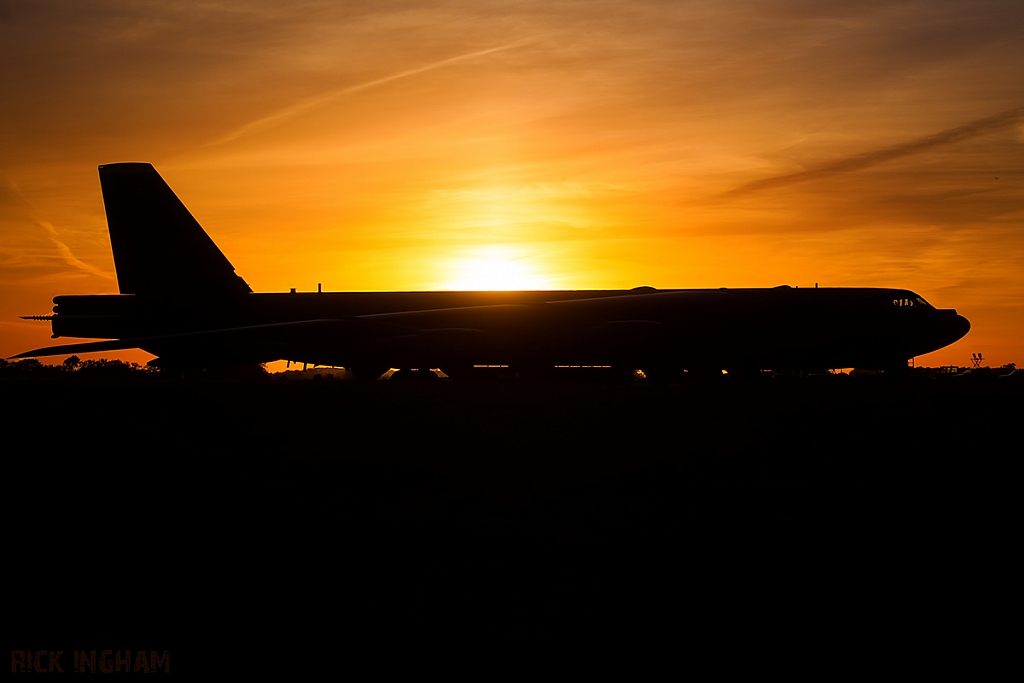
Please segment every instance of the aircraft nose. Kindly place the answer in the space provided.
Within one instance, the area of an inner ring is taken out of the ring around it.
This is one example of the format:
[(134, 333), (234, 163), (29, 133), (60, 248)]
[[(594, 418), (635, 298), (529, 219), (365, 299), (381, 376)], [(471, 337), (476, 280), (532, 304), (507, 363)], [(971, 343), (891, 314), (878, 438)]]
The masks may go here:
[(955, 310), (944, 311), (946, 318), (943, 322), (943, 334), (949, 340), (944, 343), (950, 344), (964, 337), (971, 329), (971, 325), (968, 319), (961, 315), (957, 314)]
[(962, 316), (957, 315), (957, 325), (958, 335), (957, 339), (961, 338), (967, 334), (971, 328), (971, 325), (968, 319)]

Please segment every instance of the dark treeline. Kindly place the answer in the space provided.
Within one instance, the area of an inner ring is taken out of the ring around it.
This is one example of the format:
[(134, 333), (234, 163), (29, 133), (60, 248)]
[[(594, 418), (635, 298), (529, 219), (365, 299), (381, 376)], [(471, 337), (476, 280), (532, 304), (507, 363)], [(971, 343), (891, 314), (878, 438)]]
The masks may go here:
[[(275, 376), (267, 372), (264, 365), (254, 365), (186, 371), (142, 365), (136, 363), (102, 358), (82, 361), (78, 356), (72, 355), (59, 364), (45, 364), (36, 359), (24, 359), (10, 362), (0, 357), (0, 377), (39, 378), (89, 378), (138, 379), (155, 378), (166, 379), (207, 378), (243, 380), (263, 379)], [(950, 366), (909, 368), (899, 379), (941, 379), (971, 375), (975, 378), (1017, 376), (1015, 363), (1011, 363), (1000, 367), (971, 368)], [(797, 379), (823, 380), (876, 379), (884, 373), (855, 370), (850, 374), (812, 373), (785, 373), (774, 375), (768, 371), (753, 379), (775, 379), (783, 381)], [(579, 375), (569, 371), (563, 371), (566, 380), (601, 380), (603, 376), (600, 371)], [(312, 374), (306, 373), (309, 378), (333, 378), (337, 370), (325, 369), (319, 374), (314, 367)], [(746, 382), (753, 378), (728, 378), (733, 382)], [(485, 379), (485, 371), (475, 377)], [(288, 375), (299, 375), (296, 370)], [(285, 373), (276, 373), (280, 377)]]
[(57, 379), (62, 378), (77, 378), (142, 379), (167, 379), (201, 377), (205, 376), (230, 379), (249, 379), (269, 376), (263, 365), (254, 365), (235, 368), (222, 368), (184, 372), (180, 370), (141, 365), (137, 363), (119, 360), (97, 359), (83, 360), (73, 355), (64, 360), (61, 364), (45, 364), (36, 359), (24, 359), (11, 362), (0, 358), (0, 377), (37, 378)]
[(1024, 383), (979, 373), (945, 380), (834, 377), (681, 383), (520, 382), (172, 381), (128, 365), (126, 380), (86, 376), (84, 363), (65, 375), (0, 378), (6, 441), (3, 453), (11, 595), (47, 629), (98, 634), (79, 648), (173, 649), (177, 670), (234, 671), (280, 666), (293, 673), (313, 664), (294, 653), (322, 652), (321, 667), (345, 672), (350, 656), (426, 646), (452, 659), (472, 641), (566, 643), (586, 635), (600, 642), (638, 637), (675, 648), (738, 642), (738, 631), (767, 640), (780, 635), (801, 651), (869, 637), (873, 650), (924, 640), (951, 653), (964, 624), (987, 624), (979, 610), (1002, 601), (1000, 575), (1011, 567), (1017, 455), (1020, 450)]
[(79, 357), (73, 355), (64, 360), (61, 364), (44, 364), (36, 359), (24, 359), (11, 362), (0, 358), (0, 377), (65, 377), (74, 375), (79, 376), (119, 378), (160, 375), (160, 370), (121, 360), (95, 359), (82, 361)]

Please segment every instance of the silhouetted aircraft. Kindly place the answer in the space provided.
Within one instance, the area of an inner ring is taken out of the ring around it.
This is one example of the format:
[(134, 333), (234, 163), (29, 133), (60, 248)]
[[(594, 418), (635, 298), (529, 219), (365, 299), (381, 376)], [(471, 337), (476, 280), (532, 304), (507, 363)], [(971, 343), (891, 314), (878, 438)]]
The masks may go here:
[(158, 357), (150, 363), (162, 367), (196, 368), (286, 360), (351, 368), (357, 377), (376, 378), (390, 368), (440, 368), (455, 377), (475, 366), (500, 365), (525, 374), (546, 374), (557, 366), (607, 366), (626, 373), (641, 368), (648, 377), (682, 372), (707, 373), (838, 368), (895, 369), (906, 367), (907, 359), (939, 349), (965, 336), (971, 324), (954, 310), (937, 310), (912, 290), (871, 288), (655, 289), (560, 291), (254, 293), (153, 167), (145, 163), (118, 163), (98, 167), (120, 295), (55, 296), (54, 316), (26, 316), (51, 321), (53, 337), (101, 338), (105, 341), (61, 345), (19, 353), (16, 358), (140, 348)]

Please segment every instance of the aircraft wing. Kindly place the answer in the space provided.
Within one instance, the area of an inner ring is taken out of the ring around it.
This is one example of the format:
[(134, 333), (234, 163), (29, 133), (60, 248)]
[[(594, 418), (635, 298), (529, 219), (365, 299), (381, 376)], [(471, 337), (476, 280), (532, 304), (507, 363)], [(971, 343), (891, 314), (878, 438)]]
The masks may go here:
[(239, 327), (174, 334), (66, 344), (35, 349), (14, 355), (13, 359), (122, 350), (139, 348), (158, 356), (216, 359), (220, 357), (241, 362), (267, 362), (287, 357), (303, 350), (371, 345), (380, 350), (398, 350), (411, 347), (430, 347), (445, 348), (459, 345), (476, 338), (481, 330), (464, 327), (452, 326), (447, 316), (431, 321), (409, 313), (404, 321), (401, 314), (334, 319), (310, 320)]
[[(24, 358), (131, 349), (135, 348), (164, 350), (168, 349), (187, 350), (281, 343), (285, 344), (299, 342), (311, 338), (331, 337), (347, 332), (353, 325), (353, 319), (323, 319), (269, 324), (145, 337), (67, 344), (41, 348), (17, 354), (12, 358)], [(392, 334), (406, 332), (401, 328), (390, 325)]]
[(612, 350), (642, 343), (657, 335), (662, 325), (648, 320), (607, 321), (595, 316), (574, 317), (566, 307), (554, 308), (546, 304), (534, 305), (509, 304), (397, 312), (340, 318), (307, 320), (142, 337), (58, 345), (20, 353), (12, 358), (65, 355), (140, 348), (161, 358), (155, 364), (208, 364), (260, 363), (283, 359), (313, 358), (330, 359), (371, 358), (401, 360), (430, 358), (472, 362), (482, 348), (505, 349), (505, 355), (517, 349), (543, 350), (562, 345), (593, 351)]

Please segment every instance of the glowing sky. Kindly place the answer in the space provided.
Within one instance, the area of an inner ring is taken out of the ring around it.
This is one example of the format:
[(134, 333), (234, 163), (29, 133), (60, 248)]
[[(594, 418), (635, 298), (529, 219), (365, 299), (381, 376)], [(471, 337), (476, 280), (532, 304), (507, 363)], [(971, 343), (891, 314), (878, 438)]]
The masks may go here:
[(48, 344), (49, 325), (18, 320), (17, 315), (48, 313), (54, 294), (117, 292), (95, 167), (118, 160), (152, 162), (255, 290), (376, 290), (520, 286), (533, 288), (820, 286), (889, 286), (911, 288), (939, 307), (953, 307), (973, 321), (966, 339), (917, 362), (966, 364), (980, 350), (992, 365), (1024, 360), (1024, 8), (1019, 2), (640, 1), (529, 2), (53, 2), (0, 2), (0, 356)]

